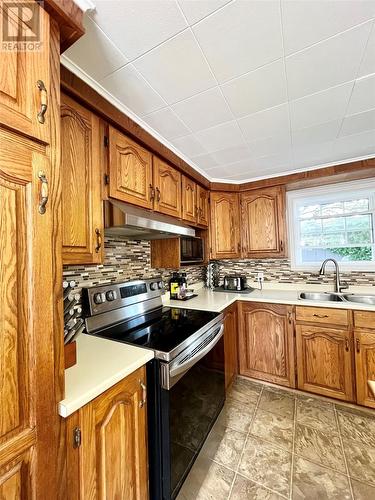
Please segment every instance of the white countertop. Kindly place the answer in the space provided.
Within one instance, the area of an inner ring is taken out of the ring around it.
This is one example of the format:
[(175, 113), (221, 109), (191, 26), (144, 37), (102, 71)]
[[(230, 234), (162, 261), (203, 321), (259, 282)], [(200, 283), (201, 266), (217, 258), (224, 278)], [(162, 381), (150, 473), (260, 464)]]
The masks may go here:
[(77, 339), (77, 364), (65, 371), (65, 399), (58, 404), (58, 412), (63, 417), (67, 417), (146, 363), (154, 357), (154, 353), (149, 350), (84, 334), (81, 334)]
[[(297, 297), (301, 291), (323, 291), (332, 290), (332, 287), (308, 285), (286, 285), (285, 288), (277, 288), (274, 284), (262, 290), (255, 290), (249, 294), (245, 294), (220, 292), (215, 292), (199, 285), (195, 287), (195, 292), (199, 296), (186, 301), (170, 300), (167, 293), (163, 298), (163, 302), (164, 306), (192, 309), (220, 312), (237, 300), (244, 301), (285, 304), (346, 309), (375, 311), (375, 306), (351, 302), (330, 302), (311, 300), (302, 300)], [(348, 292), (346, 289), (344, 293), (364, 293), (375, 294), (375, 289), (367, 287), (351, 287)]]

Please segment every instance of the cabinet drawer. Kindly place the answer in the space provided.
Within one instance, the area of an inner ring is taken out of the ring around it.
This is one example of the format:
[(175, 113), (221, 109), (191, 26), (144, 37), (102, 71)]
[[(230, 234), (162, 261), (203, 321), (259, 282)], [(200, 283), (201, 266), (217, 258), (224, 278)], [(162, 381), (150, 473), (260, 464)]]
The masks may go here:
[(357, 327), (369, 329), (374, 329), (375, 331), (375, 312), (365, 311), (354, 311), (354, 325)]
[(348, 311), (340, 309), (327, 308), (315, 307), (308, 307), (296, 306), (296, 320), (301, 322), (305, 322), (322, 323), (340, 325), (345, 326), (349, 324), (348, 317)]

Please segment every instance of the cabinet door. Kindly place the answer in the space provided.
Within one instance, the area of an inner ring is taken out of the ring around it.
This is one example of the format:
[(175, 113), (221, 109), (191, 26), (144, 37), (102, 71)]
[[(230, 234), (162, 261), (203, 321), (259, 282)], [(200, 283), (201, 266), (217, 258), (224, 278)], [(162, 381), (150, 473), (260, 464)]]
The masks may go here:
[(52, 498), (56, 498), (56, 468), (57, 446), (54, 433), (56, 422), (56, 399), (54, 391), (54, 336), (61, 332), (55, 331), (53, 322), (54, 288), (52, 265), (54, 259), (60, 260), (59, 249), (52, 246), (54, 233), (53, 212), (57, 202), (52, 196), (56, 189), (45, 148), (20, 136), (4, 130), (0, 132), (0, 295), (1, 299), (0, 324), (0, 498), (44, 498), (47, 490)]
[(241, 205), (243, 236), (243, 253), (244, 257), (251, 258), (281, 257), (286, 256), (286, 230), (285, 189), (282, 187), (273, 187), (271, 188), (256, 190), (241, 194)]
[(239, 228), (240, 224), (239, 211), (239, 201), (237, 193), (211, 192), (211, 256), (213, 259), (230, 258), (235, 258), (240, 257), (240, 237)]
[(197, 220), (198, 211), (197, 200), (197, 184), (193, 181), (185, 176), (182, 176), (182, 216), (183, 220), (196, 224)]
[(368, 385), (368, 380), (375, 380), (375, 331), (355, 330), (355, 356), (356, 378), (357, 403), (374, 408), (375, 408), (375, 398)]
[[(45, 10), (35, 2), (28, 2), (26, 6), (20, 1), (17, 8), (17, 2), (0, 2), (0, 10), (2, 37), (2, 43), (6, 45), (6, 36), (21, 36), (30, 30), (22, 18), (31, 15), (29, 22), (36, 33), (36, 43), (41, 43), (41, 50), (18, 50), (14, 48), (8, 51), (2, 49), (0, 60), (0, 122), (11, 128), (29, 136), (49, 142), (49, 129), (50, 123), (48, 107), (45, 115), (38, 118), (42, 103), (48, 103), (50, 84), (49, 61), (49, 17)], [(45, 92), (42, 88), (42, 84), (38, 81), (43, 83)], [(13, 45), (14, 41), (9, 43)]]
[(298, 379), (298, 388), (306, 391), (344, 400), (349, 401), (353, 401), (353, 377), (352, 354), (352, 340), (349, 330), (328, 328), (323, 326), (296, 325), (296, 332), (297, 359)]
[(67, 428), (68, 432), (68, 473), (73, 475), (67, 480), (80, 482), (79, 487), (74, 483), (71, 490), (75, 492), (75, 497), (84, 500), (128, 499), (137, 500), (146, 500), (148, 496), (147, 432), (146, 428), (147, 408), (144, 402), (145, 394), (141, 385), (146, 383), (145, 367), (142, 367), (79, 410), (78, 423), (81, 430), (82, 444), (77, 450), (72, 447), (72, 437), (70, 433), (77, 422), (76, 415), (70, 416)]
[(109, 195), (114, 198), (122, 201), (131, 203), (138, 206), (150, 209), (153, 207), (152, 166), (152, 157), (151, 153), (112, 127), (109, 127), (109, 170), (110, 174), (109, 185)]
[(198, 220), (197, 218), (198, 225), (206, 227), (209, 225), (209, 192), (205, 189), (198, 185), (197, 188), (197, 194), (198, 216)]
[(238, 372), (237, 338), (238, 334), (237, 313), (237, 304), (235, 303), (226, 310), (224, 314), (224, 341), (225, 363), (225, 384), (227, 389), (229, 388)]
[(155, 199), (154, 208), (159, 212), (179, 218), (181, 217), (181, 174), (171, 166), (154, 156), (153, 161), (154, 189), (155, 187)]
[(99, 119), (92, 113), (65, 95), (62, 95), (61, 104), (61, 152), (62, 174), (62, 207), (63, 229), (63, 260), (65, 264), (85, 264), (100, 263), (102, 259), (103, 217), (102, 212), (101, 185)]
[(241, 320), (239, 342), (240, 374), (290, 387), (295, 387), (294, 347), (293, 338), (293, 310), (291, 306), (271, 304), (253, 304), (242, 302), (240, 306), (240, 316)]

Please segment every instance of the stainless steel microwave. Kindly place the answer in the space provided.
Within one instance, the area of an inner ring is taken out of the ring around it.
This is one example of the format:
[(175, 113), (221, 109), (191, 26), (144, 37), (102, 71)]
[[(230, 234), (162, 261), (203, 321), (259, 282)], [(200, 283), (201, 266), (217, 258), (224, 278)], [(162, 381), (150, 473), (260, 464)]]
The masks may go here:
[(204, 243), (202, 238), (196, 237), (180, 237), (180, 260), (181, 264), (195, 264), (204, 262)]

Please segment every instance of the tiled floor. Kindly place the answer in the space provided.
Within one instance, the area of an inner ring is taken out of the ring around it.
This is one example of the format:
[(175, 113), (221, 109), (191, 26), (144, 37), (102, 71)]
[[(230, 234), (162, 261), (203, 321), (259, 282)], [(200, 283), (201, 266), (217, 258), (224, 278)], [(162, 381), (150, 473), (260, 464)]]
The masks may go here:
[(178, 500), (279, 500), (283, 498), (297, 500), (305, 499), (310, 500), (375, 500), (375, 412), (349, 407), (322, 399), (238, 378), (235, 383), (224, 407), (179, 494)]

